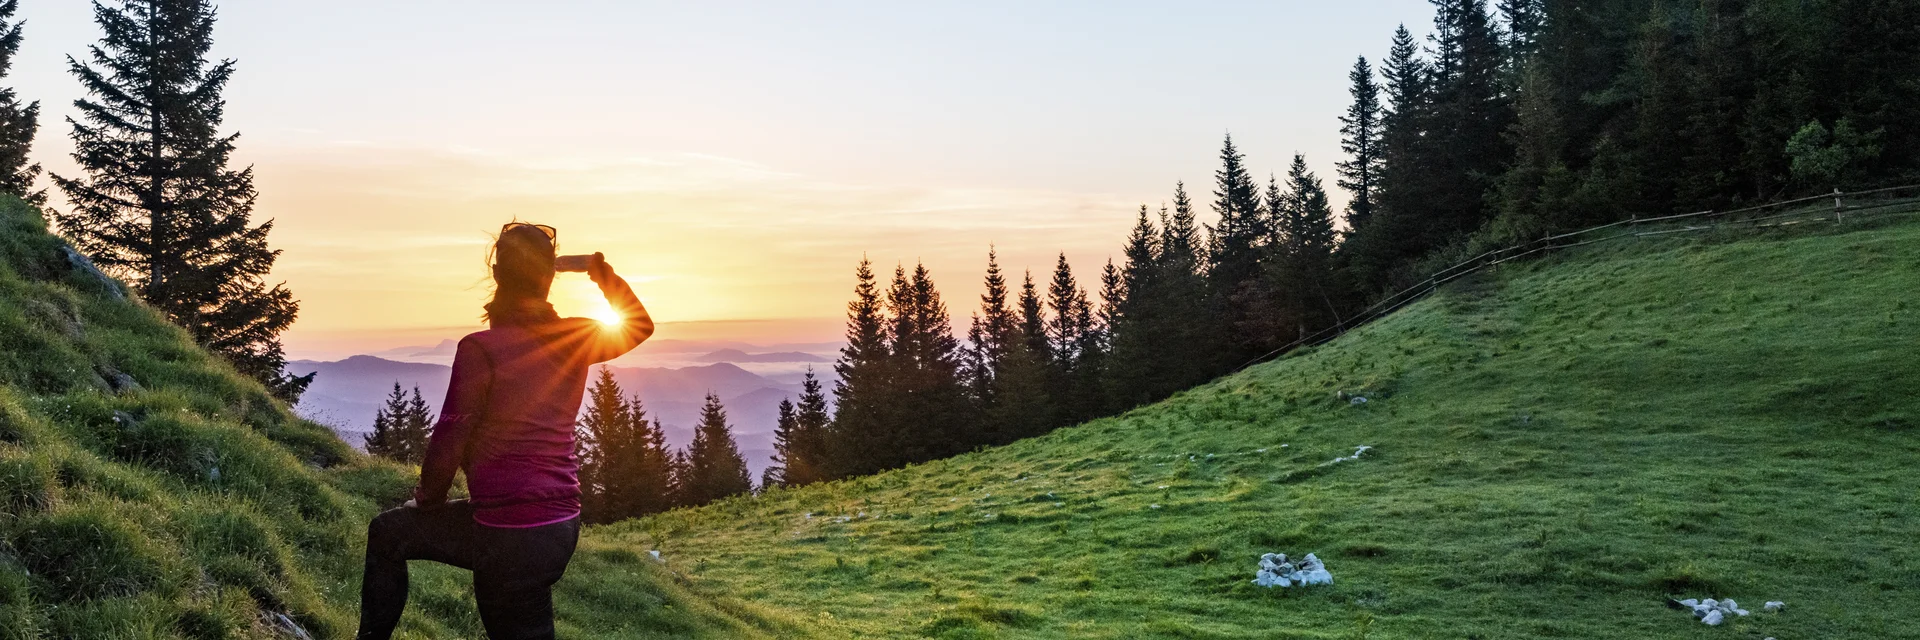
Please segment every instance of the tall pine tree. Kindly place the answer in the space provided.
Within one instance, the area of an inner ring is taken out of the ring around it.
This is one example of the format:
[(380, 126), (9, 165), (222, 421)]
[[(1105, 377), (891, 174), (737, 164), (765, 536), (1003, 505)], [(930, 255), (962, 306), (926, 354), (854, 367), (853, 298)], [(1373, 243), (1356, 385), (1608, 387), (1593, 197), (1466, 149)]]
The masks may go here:
[(610, 505), (619, 518), (625, 519), (668, 510), (673, 507), (670, 452), (666, 439), (664, 425), (657, 419), (649, 419), (639, 396), (630, 396), (625, 404), (626, 443), (621, 448), (621, 454), (610, 467), (618, 475), (616, 483), (622, 490), (614, 492)]
[(994, 251), (990, 249), (981, 308), (969, 333), (969, 384), (980, 415), (980, 428), (969, 444), (998, 445), (1041, 432), (1048, 411), (1044, 369), (1028, 346), (1021, 313), (1010, 306), (1010, 292)]
[[(40, 165), (30, 162), (29, 155), (33, 139), (38, 130), (39, 102), (21, 104), (12, 87), (0, 87), (0, 193), (19, 197), (35, 205), (45, 205), (46, 197), (44, 190), (34, 190), (33, 186), (41, 171)], [(22, 42), (24, 21), (11, 21), (18, 8), (18, 0), (2, 0), (0, 4), (0, 79), (10, 74), (12, 62)]]
[(887, 340), (885, 309), (869, 260), (863, 258), (856, 271), (855, 298), (848, 305), (847, 343), (834, 365), (837, 376), (834, 387), (836, 409), (829, 433), (829, 462), (823, 472), (830, 478), (845, 477), (878, 468), (872, 449), (886, 428), (888, 402), (887, 392), (892, 379), (890, 350)]
[[(1161, 357), (1167, 337), (1155, 334), (1165, 323), (1166, 310), (1161, 283), (1161, 234), (1149, 217), (1147, 206), (1141, 205), (1136, 222), (1122, 251), (1125, 262), (1120, 274), (1119, 299), (1108, 301), (1112, 350), (1105, 377), (1106, 390), (1115, 408), (1127, 408), (1153, 401), (1167, 364)], [(1168, 218), (1163, 207), (1161, 219)]]
[(249, 219), (256, 195), (251, 168), (235, 170), (228, 166), (237, 136), (219, 133), (224, 107), (222, 91), (234, 72), (234, 60), (208, 62), (216, 11), (208, 0), (119, 0), (112, 6), (94, 2), (95, 21), (105, 33), (101, 43), (90, 48), (90, 64), (69, 58), (70, 69), (92, 97), (75, 101), (82, 118), (70, 121), (75, 160), (85, 174), (76, 178), (53, 176), (54, 183), (67, 195), (72, 211), (53, 215), (60, 229), (99, 264), (129, 279), (146, 301), (189, 332), (202, 345), (224, 356), (241, 372), (263, 382), (279, 397), (295, 401), (313, 378), (285, 375), (285, 355), (278, 336), (294, 322), (299, 306), (288, 289), (263, 282), (279, 253), (266, 245), (273, 221), (253, 225)]
[(631, 444), (629, 417), (622, 390), (608, 367), (600, 367), (593, 384), (589, 389), (584, 413), (576, 423), (575, 447), (582, 493), (581, 500), (585, 519), (590, 522), (604, 523), (619, 520), (624, 510), (617, 504), (627, 493), (621, 466), (628, 458), (627, 450)]
[(1383, 163), (1381, 110), (1379, 90), (1374, 71), (1365, 57), (1359, 57), (1349, 75), (1352, 103), (1341, 119), (1342, 151), (1349, 156), (1337, 165), (1339, 175), (1338, 186), (1353, 194), (1346, 208), (1346, 223), (1350, 231), (1365, 225), (1375, 209), (1380, 171)]
[(684, 479), (679, 483), (683, 491), (682, 496), (687, 506), (697, 506), (728, 497), (750, 493), (753, 487), (745, 462), (733, 438), (724, 407), (716, 395), (708, 393), (694, 436), (685, 453)]

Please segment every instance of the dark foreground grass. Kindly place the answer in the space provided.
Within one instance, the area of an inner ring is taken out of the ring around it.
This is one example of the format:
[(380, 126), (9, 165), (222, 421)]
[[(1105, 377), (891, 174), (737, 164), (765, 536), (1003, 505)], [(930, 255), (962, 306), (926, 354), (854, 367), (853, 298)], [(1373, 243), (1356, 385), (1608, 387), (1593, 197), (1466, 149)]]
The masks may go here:
[[(1184, 393), (1166, 402), (1010, 446), (846, 482), (787, 491), (590, 530), (595, 544), (663, 550), (670, 566), (702, 585), (789, 612), (828, 632), (870, 637), (1020, 638), (1913, 638), (1920, 629), (1920, 317), (1920, 223), (1884, 223), (1879, 226), (1638, 242), (1588, 250), (1481, 276), (1333, 343)], [(1319, 553), (1336, 577), (1335, 585), (1291, 591), (1249, 585), (1260, 552)], [(1755, 614), (1712, 629), (1662, 605), (1667, 597), (1736, 598)], [(1376, 447), (1355, 461), (1325, 464), (1359, 445)], [(1766, 599), (1789, 603), (1782, 614), (1758, 611)]]
[[(34, 210), (14, 199), (0, 199), (0, 640), (39, 638), (290, 638), (295, 625), (318, 638), (350, 638), (357, 613), (357, 586), (366, 522), (379, 508), (403, 501), (415, 472), (358, 455), (324, 428), (293, 417), (260, 387), (193, 346), (185, 333), (142, 306), (114, 298), (108, 284), (75, 269)], [(590, 540), (559, 590), (562, 633), (574, 638), (791, 637), (800, 634), (791, 622), (729, 599), (700, 596), (658, 564)], [(415, 597), (402, 631), (406, 637), (481, 637), (465, 573), (417, 563)]]

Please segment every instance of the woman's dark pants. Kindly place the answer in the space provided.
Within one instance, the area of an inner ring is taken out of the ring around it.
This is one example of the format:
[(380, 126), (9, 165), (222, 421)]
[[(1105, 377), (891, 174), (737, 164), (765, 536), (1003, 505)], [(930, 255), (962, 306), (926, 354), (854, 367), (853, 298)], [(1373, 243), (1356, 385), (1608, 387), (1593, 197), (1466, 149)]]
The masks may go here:
[(551, 588), (562, 577), (577, 544), (580, 527), (579, 518), (532, 528), (497, 528), (474, 523), (472, 507), (464, 502), (453, 502), (430, 510), (402, 507), (377, 515), (369, 526), (358, 639), (388, 639), (400, 620), (408, 594), (408, 560), (431, 560), (472, 571), (476, 604), (488, 636), (493, 640), (553, 639), (554, 633)]

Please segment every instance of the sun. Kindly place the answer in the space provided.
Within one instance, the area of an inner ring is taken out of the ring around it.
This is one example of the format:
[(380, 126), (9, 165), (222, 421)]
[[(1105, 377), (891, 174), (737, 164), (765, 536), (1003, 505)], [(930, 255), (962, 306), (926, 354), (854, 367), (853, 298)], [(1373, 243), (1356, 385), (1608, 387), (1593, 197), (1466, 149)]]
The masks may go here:
[(610, 327), (618, 325), (622, 323), (624, 319), (620, 314), (609, 306), (605, 306), (589, 312), (588, 316), (596, 320), (604, 326)]

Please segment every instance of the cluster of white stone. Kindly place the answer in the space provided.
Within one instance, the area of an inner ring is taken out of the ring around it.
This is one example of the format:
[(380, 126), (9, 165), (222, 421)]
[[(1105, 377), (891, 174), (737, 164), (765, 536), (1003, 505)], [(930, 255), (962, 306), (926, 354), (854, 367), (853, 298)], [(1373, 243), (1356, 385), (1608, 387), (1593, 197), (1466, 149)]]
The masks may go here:
[(1262, 555), (1254, 584), (1265, 587), (1290, 587), (1296, 585), (1331, 584), (1333, 579), (1322, 562), (1314, 554), (1309, 553), (1297, 564), (1290, 562), (1284, 553), (1269, 553)]
[[(1698, 600), (1689, 598), (1675, 601), (1682, 609), (1689, 609), (1696, 618), (1708, 625), (1720, 625), (1731, 616), (1746, 616), (1750, 614), (1748, 610), (1739, 608), (1734, 599), (1717, 600), (1712, 598)], [(1776, 611), (1783, 607), (1783, 603), (1767, 602), (1768, 611)]]

